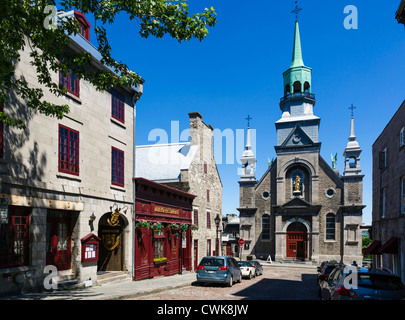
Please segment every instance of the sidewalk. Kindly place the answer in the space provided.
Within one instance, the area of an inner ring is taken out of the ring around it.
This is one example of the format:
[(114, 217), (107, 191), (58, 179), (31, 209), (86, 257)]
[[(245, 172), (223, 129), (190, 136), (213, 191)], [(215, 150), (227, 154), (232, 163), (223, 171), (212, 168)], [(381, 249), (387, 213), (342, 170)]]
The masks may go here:
[(137, 281), (132, 281), (131, 279), (118, 281), (98, 286), (94, 286), (86, 288), (37, 293), (32, 293), (15, 296), (6, 297), (1, 299), (0, 300), (117, 300), (127, 298), (136, 298), (137, 296), (144, 295), (171, 289), (178, 288), (190, 285), (196, 280), (196, 275), (193, 271), (182, 275), (177, 275), (148, 279)]
[[(134, 281), (130, 279), (113, 282), (102, 285), (79, 289), (65, 290), (37, 293), (32, 293), (1, 298), (0, 300), (117, 300), (137, 297), (162, 291), (188, 286), (196, 281), (196, 272), (188, 272), (184, 274)], [(276, 267), (293, 268), (316, 268), (316, 266), (288, 263), (289, 264), (273, 263), (260, 262), (266, 268)]]

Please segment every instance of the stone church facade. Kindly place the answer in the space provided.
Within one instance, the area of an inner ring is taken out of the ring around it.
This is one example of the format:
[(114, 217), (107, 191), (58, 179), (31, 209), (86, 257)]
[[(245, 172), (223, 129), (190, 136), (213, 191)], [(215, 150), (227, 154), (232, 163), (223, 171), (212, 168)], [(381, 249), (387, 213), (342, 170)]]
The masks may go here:
[(246, 148), (241, 158), (242, 166), (242, 174), (239, 182), (240, 188), (240, 204), (238, 210), (240, 214), (240, 235), (245, 241), (242, 256), (252, 255), (266, 260), (270, 254), (273, 261), (283, 262), (300, 261), (317, 264), (321, 261), (334, 259), (346, 263), (361, 262), (362, 237), (360, 228), (362, 221), (362, 185), (363, 177), (360, 166), (361, 149), (354, 133), (354, 122), (352, 117), (349, 141), (343, 153), (345, 160), (345, 168), (342, 176), (334, 167), (335, 158), (331, 168), (320, 154), (321, 142), (318, 141), (320, 118), (314, 115), (315, 96), (312, 92), (311, 81), (312, 69), (304, 65), (302, 56), (298, 20), (295, 25), (293, 56), (290, 68), (284, 72), (284, 94), (280, 102), (282, 117), (275, 123), (277, 132), (276, 159), (270, 163), (268, 169), (258, 181), (255, 175), (255, 157), (251, 149), (249, 127)]

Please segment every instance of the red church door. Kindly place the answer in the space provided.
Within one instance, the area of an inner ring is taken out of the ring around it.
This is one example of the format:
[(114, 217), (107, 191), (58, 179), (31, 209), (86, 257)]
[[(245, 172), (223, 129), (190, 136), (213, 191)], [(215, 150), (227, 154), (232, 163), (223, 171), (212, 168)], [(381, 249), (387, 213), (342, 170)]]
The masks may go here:
[(296, 222), (291, 224), (287, 229), (287, 241), (286, 245), (287, 247), (286, 254), (287, 258), (295, 258), (303, 260), (307, 259), (307, 236), (306, 227), (300, 223)]

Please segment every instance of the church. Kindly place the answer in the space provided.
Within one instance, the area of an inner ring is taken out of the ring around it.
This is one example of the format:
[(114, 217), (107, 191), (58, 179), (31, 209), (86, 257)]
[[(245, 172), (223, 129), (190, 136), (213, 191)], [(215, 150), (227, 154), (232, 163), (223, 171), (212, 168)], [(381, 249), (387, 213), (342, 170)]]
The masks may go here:
[(273, 261), (284, 263), (294, 262), (317, 264), (325, 260), (333, 260), (349, 264), (362, 261), (362, 234), (360, 227), (362, 223), (363, 197), (363, 176), (360, 165), (360, 155), (362, 151), (356, 139), (352, 114), (349, 140), (343, 154), (345, 161), (344, 171), (341, 176), (335, 167), (336, 157), (332, 157), (332, 168), (320, 155), (321, 143), (318, 139), (320, 120), (314, 113), (316, 99), (311, 86), (312, 69), (303, 64), (298, 18), (295, 23), (292, 61), (290, 67), (283, 73), (284, 91), (280, 102), (281, 118), (275, 122), (277, 141), (275, 146), (276, 158), (269, 165), (263, 176), (257, 179), (255, 170), (256, 160), (250, 141), (250, 130), (248, 126), (246, 146), (241, 158), (242, 172), (239, 182), (240, 191), (239, 195), (240, 237), (245, 240), (242, 252), (243, 259), (250, 255), (257, 258), (266, 259), (270, 256)]

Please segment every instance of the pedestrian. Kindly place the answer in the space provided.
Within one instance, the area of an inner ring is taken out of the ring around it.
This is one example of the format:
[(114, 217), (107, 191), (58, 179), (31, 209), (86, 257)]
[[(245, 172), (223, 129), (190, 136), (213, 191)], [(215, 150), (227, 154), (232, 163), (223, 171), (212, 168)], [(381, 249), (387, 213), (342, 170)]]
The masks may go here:
[(357, 261), (353, 261), (352, 266), (358, 266), (356, 262)]

